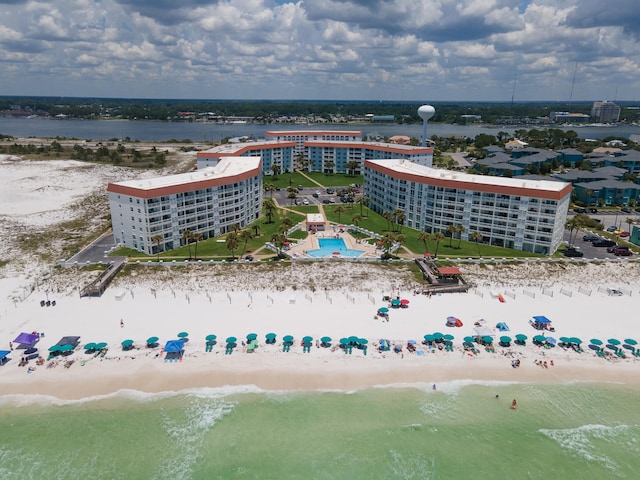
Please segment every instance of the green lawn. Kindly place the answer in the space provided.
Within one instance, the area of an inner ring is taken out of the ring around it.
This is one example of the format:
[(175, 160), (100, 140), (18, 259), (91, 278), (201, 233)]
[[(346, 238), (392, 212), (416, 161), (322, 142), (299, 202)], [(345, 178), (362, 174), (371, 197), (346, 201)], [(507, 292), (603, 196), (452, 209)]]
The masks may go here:
[(317, 182), (326, 187), (345, 187), (351, 184), (355, 184), (362, 185), (364, 181), (362, 175), (357, 175), (353, 176), (344, 174), (334, 174), (330, 175), (318, 172), (306, 172), (305, 174)]
[(290, 187), (296, 187), (301, 184), (304, 188), (321, 188), (308, 178), (311, 178), (325, 187), (345, 187), (351, 184), (363, 184), (363, 175), (350, 176), (345, 174), (337, 174), (329, 175), (317, 172), (305, 172), (304, 175), (298, 172), (280, 174), (275, 178), (271, 175), (263, 175), (263, 185), (271, 184), (282, 189)]

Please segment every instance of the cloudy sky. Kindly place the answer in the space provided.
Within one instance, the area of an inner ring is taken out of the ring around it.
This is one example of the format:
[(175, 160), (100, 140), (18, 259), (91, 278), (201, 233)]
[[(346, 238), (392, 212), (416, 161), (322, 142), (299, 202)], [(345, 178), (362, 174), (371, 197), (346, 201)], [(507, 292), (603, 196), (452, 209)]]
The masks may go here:
[(636, 100), (640, 92), (640, 9), (636, 0), (133, 0), (0, 0), (0, 95), (21, 95), (225, 99), (324, 99), (441, 101), (454, 100), (481, 100), (510, 101), (515, 90), (515, 100)]

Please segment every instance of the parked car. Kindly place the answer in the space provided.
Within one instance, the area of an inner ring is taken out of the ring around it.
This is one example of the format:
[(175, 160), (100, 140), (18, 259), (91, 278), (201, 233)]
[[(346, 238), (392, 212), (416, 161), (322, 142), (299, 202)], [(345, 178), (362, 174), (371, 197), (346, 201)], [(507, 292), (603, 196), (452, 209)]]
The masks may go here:
[(593, 234), (586, 234), (588, 235), (584, 235), (582, 239), (585, 241), (592, 242), (600, 239), (601, 238), (597, 235)]
[(298, 185), (297, 187), (298, 191), (302, 191), (303, 190), (303, 186), (302, 185)]
[(321, 192), (317, 191), (312, 194), (312, 195), (314, 198), (318, 198), (320, 194), (320, 193)]
[(249, 261), (253, 261), (254, 259), (255, 258), (251, 255), (246, 255), (245, 258), (245, 260)]
[(607, 252), (610, 253), (614, 253), (616, 249), (620, 248), (622, 248), (617, 245), (615, 245), (607, 247)]
[(630, 232), (626, 231), (622, 231), (619, 235), (621, 237), (628, 237), (630, 236)]
[(632, 251), (628, 249), (616, 249), (613, 253), (617, 256), (630, 256), (632, 255)]
[(584, 253), (581, 251), (573, 247), (569, 247), (571, 248), (567, 248), (564, 252), (565, 257), (583, 257)]
[(304, 198), (303, 201), (303, 205), (309, 205), (309, 200), (306, 198)]
[(328, 204), (332, 203), (331, 200), (327, 199), (323, 199), (322, 202), (324, 204)]
[(595, 247), (610, 247), (616, 245), (615, 241), (604, 239), (598, 239), (600, 240), (593, 241), (592, 244)]
[(610, 226), (607, 228), (607, 232), (613, 232), (618, 228), (615, 226)]
[(327, 188), (326, 191), (327, 194), (334, 194), (334, 192), (335, 192), (333, 188)]
[(589, 208), (589, 213), (596, 214), (594, 213), (598, 213), (598, 212), (597, 208)]
[(629, 208), (625, 207), (621, 209), (622, 212), (627, 213), (632, 213), (632, 210)]
[(587, 213), (587, 210), (584, 208), (574, 208), (573, 211), (578, 214), (582, 214)]

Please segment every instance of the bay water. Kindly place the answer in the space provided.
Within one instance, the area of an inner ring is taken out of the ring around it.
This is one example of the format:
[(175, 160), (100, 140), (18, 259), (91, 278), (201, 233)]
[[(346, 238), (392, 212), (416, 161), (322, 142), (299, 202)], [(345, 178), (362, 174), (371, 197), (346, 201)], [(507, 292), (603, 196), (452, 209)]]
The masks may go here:
[[(7, 479), (285, 479), (450, 479), (465, 478), (520, 479), (573, 478), (588, 479), (635, 478), (640, 468), (640, 387), (627, 385), (579, 383), (559, 384), (530, 384), (455, 382), (439, 384), (392, 386), (353, 391), (295, 392), (264, 392), (251, 387), (150, 394), (128, 391), (106, 397), (69, 401), (37, 396), (0, 396), (0, 478)], [(517, 409), (510, 408), (513, 399), (517, 399)]]

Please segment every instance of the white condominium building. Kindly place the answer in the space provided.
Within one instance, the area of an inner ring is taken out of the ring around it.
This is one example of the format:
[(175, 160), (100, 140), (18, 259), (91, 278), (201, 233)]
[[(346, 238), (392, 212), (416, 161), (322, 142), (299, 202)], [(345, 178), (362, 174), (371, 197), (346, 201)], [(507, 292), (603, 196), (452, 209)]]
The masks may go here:
[(248, 156), (261, 157), (262, 161), (262, 169), (264, 174), (273, 174), (275, 165), (279, 168), (279, 173), (289, 172), (294, 170), (294, 149), (296, 145), (294, 142), (263, 141), (247, 142), (223, 144), (204, 151), (196, 153), (198, 169), (216, 165), (221, 158), (226, 157), (244, 157)]
[(294, 153), (295, 157), (304, 154), (304, 143), (310, 141), (322, 141), (351, 142), (362, 141), (362, 131), (319, 130), (283, 130), (281, 131), (266, 131), (265, 136), (273, 139), (279, 142), (295, 142)]
[(107, 186), (115, 242), (147, 254), (152, 254), (187, 244), (183, 234), (185, 230), (201, 235), (203, 240), (229, 232), (236, 223), (242, 228), (258, 219), (261, 214), (262, 200), (262, 180), (261, 157), (233, 157), (219, 159), (216, 165), (193, 172), (154, 178), (111, 183)]
[(406, 217), (405, 225), (428, 233), (445, 232), (450, 225), (462, 225), (461, 240), (468, 240), (471, 233), (478, 232), (482, 235), (481, 242), (497, 246), (544, 254), (552, 254), (562, 241), (572, 187), (569, 183), (553, 181), (538, 181), (468, 174), (432, 168), (401, 160), (369, 160), (364, 163), (365, 193), (370, 199), (370, 208), (379, 213), (402, 210)]

